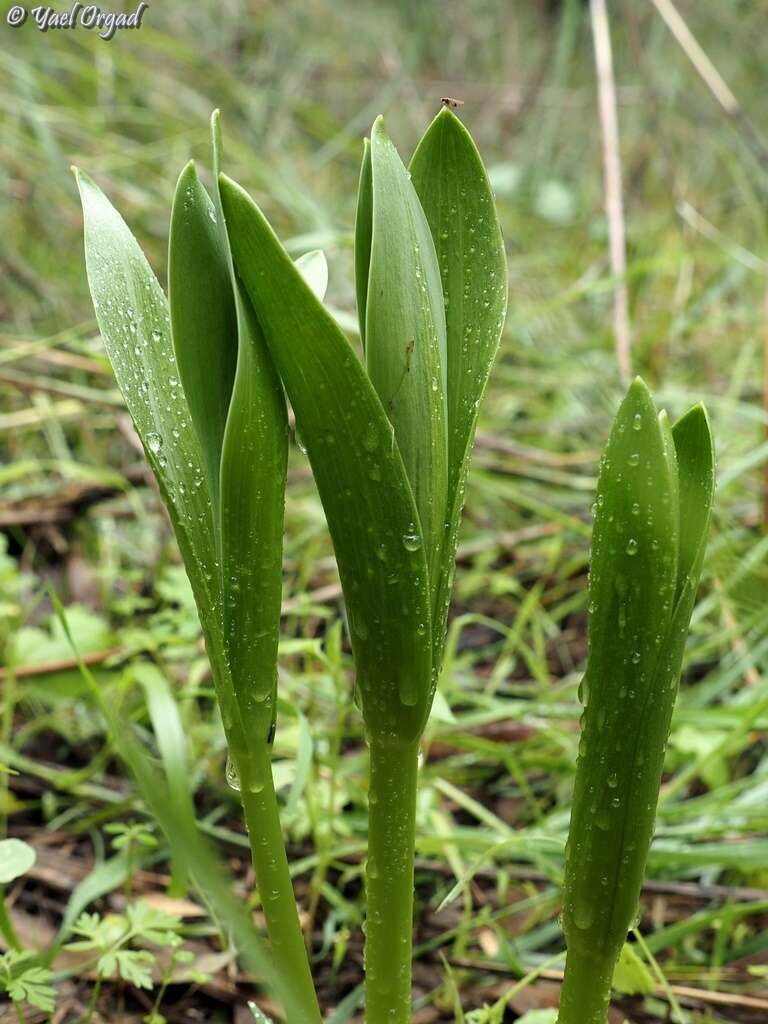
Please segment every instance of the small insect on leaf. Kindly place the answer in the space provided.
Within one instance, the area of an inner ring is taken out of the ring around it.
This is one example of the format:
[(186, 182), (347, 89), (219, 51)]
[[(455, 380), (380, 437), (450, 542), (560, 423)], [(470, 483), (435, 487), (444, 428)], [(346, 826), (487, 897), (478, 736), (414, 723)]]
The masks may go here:
[(441, 104), (445, 107), (455, 110), (464, 105), (464, 101), (453, 97), (443, 96), (445, 97), (441, 97)]

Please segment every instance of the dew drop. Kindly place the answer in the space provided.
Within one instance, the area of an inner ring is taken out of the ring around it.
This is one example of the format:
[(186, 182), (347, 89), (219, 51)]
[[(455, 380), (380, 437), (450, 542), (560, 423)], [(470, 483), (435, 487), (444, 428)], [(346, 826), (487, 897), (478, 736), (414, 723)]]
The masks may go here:
[(639, 465), (640, 459), (640, 453), (632, 453), (629, 457), (628, 464), (633, 467)]
[(421, 546), (422, 541), (420, 536), (411, 525), (408, 532), (403, 535), (402, 541), (406, 550), (413, 552), (417, 551)]
[(364, 434), (362, 443), (366, 451), (370, 452), (374, 452), (378, 446), (378, 437), (375, 425), (370, 423)]
[(228, 755), (225, 770), (225, 777), (227, 785), (232, 789), (239, 792), (241, 789), (240, 779), (236, 768), (230, 757)]
[(594, 921), (594, 908), (590, 900), (582, 898), (578, 900), (574, 909), (574, 922), (579, 929), (584, 930), (588, 929)]
[(642, 417), (640, 413), (636, 413), (633, 418), (633, 429), (636, 431), (640, 431), (642, 428)]
[(630, 556), (636, 556), (638, 549), (638, 543), (636, 539), (630, 538), (627, 543), (626, 550), (626, 554)]
[(157, 454), (162, 447), (163, 443), (162, 437), (158, 434), (154, 432), (147, 433), (147, 445), (152, 453)]

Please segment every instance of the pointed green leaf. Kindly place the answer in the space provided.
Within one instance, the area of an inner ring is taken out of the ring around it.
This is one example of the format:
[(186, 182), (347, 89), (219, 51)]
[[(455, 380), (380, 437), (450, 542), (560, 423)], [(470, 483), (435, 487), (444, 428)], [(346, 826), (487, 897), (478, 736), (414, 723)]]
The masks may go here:
[(462, 122), (445, 106), (433, 121), (417, 147), (410, 164), (411, 177), (434, 239), (444, 296), (447, 338), (448, 507), (446, 517), (448, 531), (442, 554), (442, 564), (435, 607), (438, 619), (435, 623), (436, 657), (441, 658), (454, 567), (458, 528), (463, 505), (465, 481), (474, 440), (478, 411), (500, 340), (507, 304), (507, 271), (503, 240), (487, 175), (476, 146)]
[(175, 192), (170, 228), (168, 278), (173, 342), (181, 381), (205, 461), (212, 499), (217, 504), (222, 443), (234, 378), (237, 355), (237, 325), (229, 270), (217, 223), (214, 205), (198, 178), (194, 163), (190, 161), (180, 175)]
[(296, 266), (307, 284), (320, 302), (324, 300), (328, 284), (328, 265), (324, 252), (320, 250), (311, 250), (294, 261)]
[(707, 413), (703, 406), (696, 405), (680, 418), (671, 430), (676, 451), (679, 474), (680, 526), (681, 541), (678, 574), (678, 595), (682, 592), (686, 579), (691, 578), (693, 589), (697, 586), (709, 528), (714, 491), (715, 468), (714, 463), (714, 447)]
[(368, 729), (377, 736), (393, 740), (416, 738), (422, 731), (431, 699), (430, 609), (424, 548), (413, 543), (409, 533), (417, 513), (391, 426), (361, 364), (341, 331), (304, 281), (256, 205), (237, 184), (221, 176), (221, 196), (235, 264), (251, 300), (270, 351), (293, 406), (327, 516), (347, 602), (360, 691)]
[[(282, 589), (282, 549), (285, 485), (287, 466), (287, 414), (284, 395), (261, 330), (250, 303), (234, 273), (218, 187), (218, 174), (223, 152), (218, 111), (211, 122), (215, 174), (218, 245), (224, 257), (230, 294), (234, 288), (237, 337), (237, 363), (221, 454), (220, 528), (224, 633), (234, 687), (253, 741), (271, 742), (276, 712), (277, 657)], [(247, 768), (240, 760), (241, 773)]]
[(449, 436), (449, 459), (452, 487), (458, 481), (467, 452), (472, 445), (478, 409), (498, 347), (506, 312), (507, 296), (507, 269), (503, 240), (492, 193), (481, 157), (469, 132), (449, 108), (443, 107), (423, 136), (409, 164), (411, 178), (429, 224), (437, 254), (445, 300), (447, 339), (447, 393)]
[(366, 313), (371, 252), (373, 213), (373, 200), (370, 139), (365, 139), (358, 190), (355, 229), (355, 275), (357, 306), (361, 343), (365, 346)]
[(235, 702), (224, 653), (220, 577), (213, 526), (211, 497), (201, 449), (181, 383), (169, 329), (170, 319), (166, 299), (138, 244), (118, 213), (87, 174), (76, 172), (84, 214), (86, 269), (99, 327), (118, 383), (163, 495), (196, 599), (223, 714), (232, 740), (244, 748), (246, 735)]
[(428, 225), (410, 178), (379, 116), (373, 127), (370, 146), (372, 203), (371, 244), (366, 307), (365, 352), (369, 377), (392, 423), (419, 514), (411, 530), (420, 533), (426, 548), (431, 584), (436, 582), (440, 547), (442, 543), (447, 499), (447, 444), (445, 390), (445, 316), (435, 249)]
[(240, 346), (235, 384), (225, 433), (221, 472), (221, 521), (225, 635), (236, 693), (244, 707), (246, 720), (255, 725), (260, 739), (270, 740), (274, 721), (277, 655), (282, 589), (282, 555), (285, 483), (287, 467), (287, 414), (281, 387), (248, 298), (238, 294)]

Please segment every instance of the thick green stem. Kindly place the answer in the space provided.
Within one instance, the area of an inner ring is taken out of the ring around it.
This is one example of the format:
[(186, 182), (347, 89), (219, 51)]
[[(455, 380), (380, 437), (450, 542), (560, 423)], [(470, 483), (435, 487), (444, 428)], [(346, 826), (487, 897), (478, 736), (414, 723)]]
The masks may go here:
[(294, 1024), (319, 1024), (322, 1019), (313, 983), (306, 945), (300, 925), (284, 842), (270, 763), (269, 751), (266, 747), (256, 762), (252, 754), (249, 760), (249, 770), (241, 774), (241, 797), (248, 831), (253, 862), (274, 959), (290, 982), (303, 1008), (302, 1016)]
[(366, 999), (366, 1024), (411, 1024), (411, 973), (414, 879), (415, 811), (419, 743), (385, 744), (373, 740), (370, 747), (369, 842), (366, 876), (367, 906), (365, 967)]
[(615, 957), (597, 955), (593, 952), (571, 946), (568, 951), (561, 995), (558, 1024), (606, 1024)]

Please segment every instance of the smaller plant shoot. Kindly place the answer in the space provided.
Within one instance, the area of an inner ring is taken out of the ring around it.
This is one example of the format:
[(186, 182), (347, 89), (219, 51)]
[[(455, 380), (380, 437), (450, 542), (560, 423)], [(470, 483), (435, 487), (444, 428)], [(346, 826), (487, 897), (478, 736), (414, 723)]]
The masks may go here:
[(706, 547), (714, 489), (714, 453), (709, 423), (702, 405), (695, 406), (671, 427), (665, 411), (658, 414), (646, 385), (637, 378), (619, 409), (601, 463), (594, 517), (589, 589), (589, 655), (579, 695), (584, 706), (571, 822), (567, 846), (562, 921), (568, 949), (558, 1024), (605, 1024), (614, 967), (635, 916), (652, 834), (667, 742), (686, 640)]

